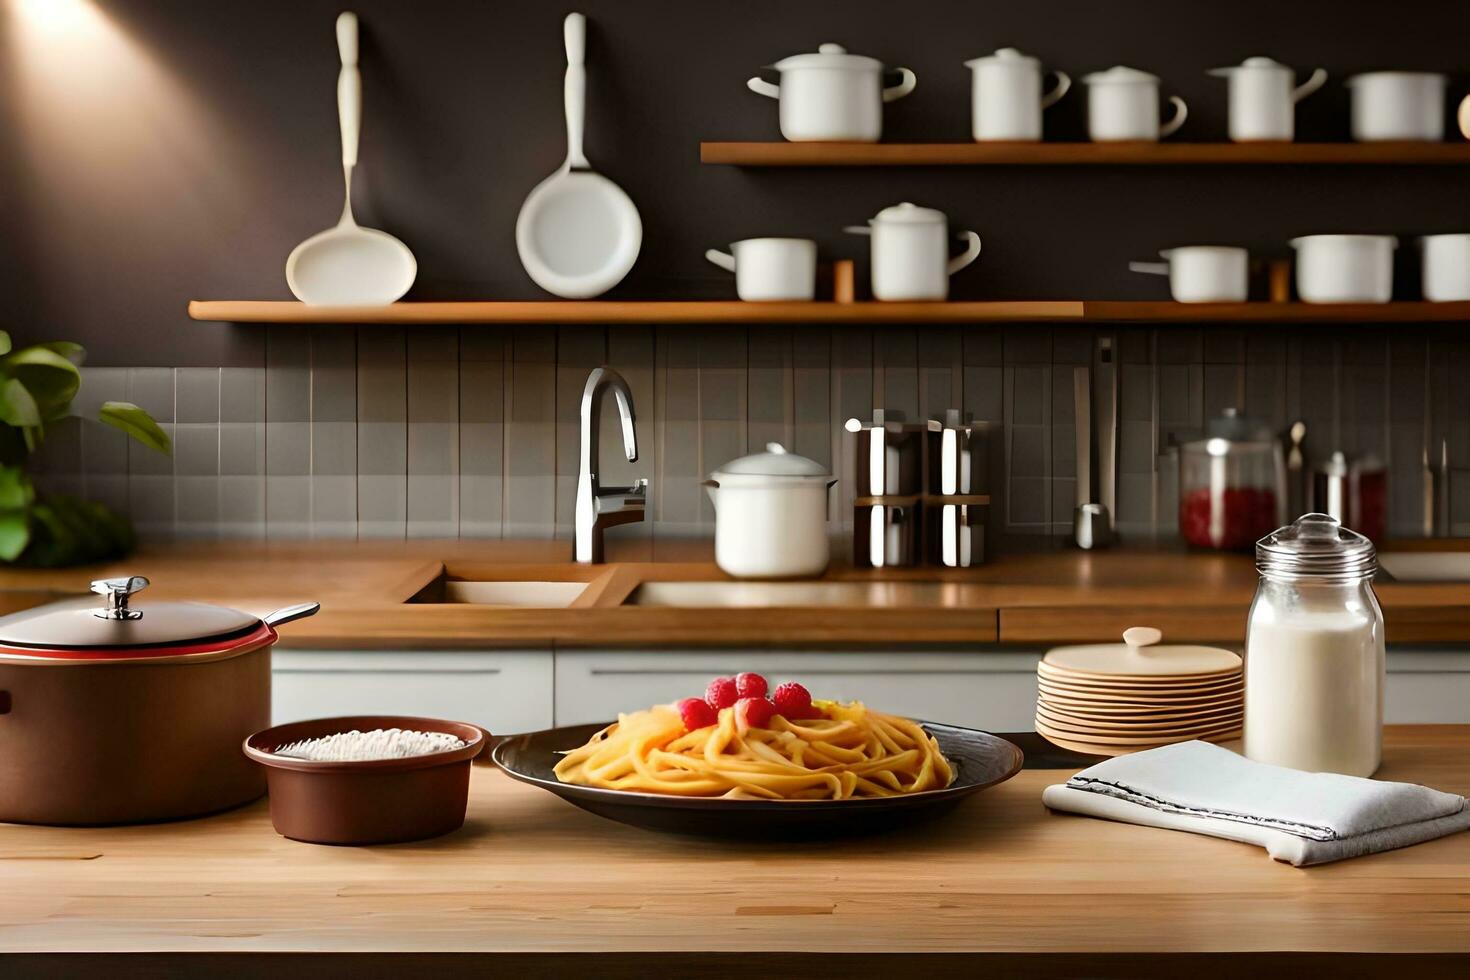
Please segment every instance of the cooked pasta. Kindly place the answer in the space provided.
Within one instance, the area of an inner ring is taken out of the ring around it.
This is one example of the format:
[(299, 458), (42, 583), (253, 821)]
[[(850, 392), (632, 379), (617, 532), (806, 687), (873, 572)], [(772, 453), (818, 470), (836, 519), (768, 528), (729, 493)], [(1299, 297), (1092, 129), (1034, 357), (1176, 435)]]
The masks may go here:
[(795, 800), (834, 800), (901, 795), (948, 787), (954, 772), (933, 738), (913, 721), (867, 709), (863, 704), (822, 702), (822, 718), (791, 721), (777, 714), (763, 728), (741, 724), (733, 707), (720, 710), (715, 724), (689, 732), (673, 706), (661, 706), (620, 716), (618, 721), (599, 731), (584, 745), (568, 752), (553, 770), (561, 782), (610, 789), (687, 796)]

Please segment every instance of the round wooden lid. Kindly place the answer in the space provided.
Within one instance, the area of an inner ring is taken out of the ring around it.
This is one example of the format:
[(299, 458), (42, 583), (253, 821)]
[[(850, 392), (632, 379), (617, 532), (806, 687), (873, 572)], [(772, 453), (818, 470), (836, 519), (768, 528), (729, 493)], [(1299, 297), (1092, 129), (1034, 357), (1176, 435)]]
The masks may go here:
[(1160, 645), (1161, 631), (1150, 627), (1133, 627), (1123, 633), (1123, 643), (1072, 646), (1056, 648), (1044, 655), (1043, 663), (1065, 673), (1116, 678), (1166, 678), (1188, 676), (1200, 677), (1237, 672), (1242, 668), (1242, 659), (1232, 651), (1215, 647), (1188, 645)]

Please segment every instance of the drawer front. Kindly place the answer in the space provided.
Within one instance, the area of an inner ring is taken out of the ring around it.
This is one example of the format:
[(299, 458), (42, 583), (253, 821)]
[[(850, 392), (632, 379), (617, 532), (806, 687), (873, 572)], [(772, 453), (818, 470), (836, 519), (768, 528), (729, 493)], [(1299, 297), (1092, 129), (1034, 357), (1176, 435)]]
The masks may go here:
[(1462, 650), (1419, 650), (1394, 648), (1389, 650), (1387, 661), (1388, 674), (1385, 695), (1385, 722), (1391, 724), (1470, 724), (1470, 653)]
[(749, 670), (764, 674), (773, 686), (785, 680), (799, 680), (819, 698), (862, 700), (880, 710), (923, 719), (999, 731), (1030, 731), (1034, 721), (1036, 653), (893, 653), (689, 651), (634, 653), (614, 651), (558, 652), (556, 656), (556, 725), (569, 725), (610, 720), (625, 711), (702, 695), (709, 678)]
[(552, 654), (548, 651), (436, 651), (432, 652), (277, 650), (273, 652), (273, 717), (276, 724), (309, 718), (358, 714), (403, 714), (472, 722), (498, 735), (543, 729), (552, 725)]

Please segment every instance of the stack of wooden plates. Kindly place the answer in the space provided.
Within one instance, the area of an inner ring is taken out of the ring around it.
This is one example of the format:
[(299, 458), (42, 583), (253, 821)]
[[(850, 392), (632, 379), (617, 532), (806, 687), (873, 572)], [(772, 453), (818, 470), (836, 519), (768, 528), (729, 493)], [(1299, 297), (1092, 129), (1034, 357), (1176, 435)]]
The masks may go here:
[(1114, 755), (1186, 740), (1225, 741), (1239, 737), (1244, 707), (1242, 658), (1228, 650), (1202, 646), (1156, 645), (1161, 636), (1157, 629), (1137, 627), (1124, 632), (1125, 643), (1052, 649), (1038, 665), (1038, 696), (1035, 731), (1061, 747), (1092, 754)]

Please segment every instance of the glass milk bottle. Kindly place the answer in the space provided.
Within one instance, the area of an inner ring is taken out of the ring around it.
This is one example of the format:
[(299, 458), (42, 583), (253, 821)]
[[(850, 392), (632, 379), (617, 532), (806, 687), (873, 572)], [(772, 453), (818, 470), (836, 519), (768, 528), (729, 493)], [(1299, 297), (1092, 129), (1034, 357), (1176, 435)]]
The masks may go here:
[(1383, 616), (1370, 583), (1378, 565), (1372, 542), (1324, 514), (1307, 514), (1257, 542), (1257, 567), (1261, 577), (1249, 617), (1246, 651), (1245, 755), (1255, 761), (1304, 770), (1370, 776), (1381, 761), (1385, 646)]

